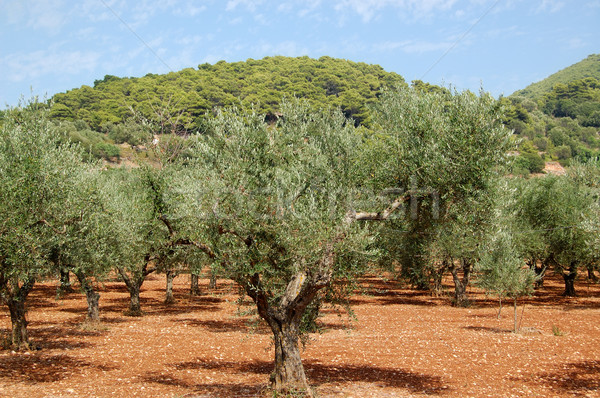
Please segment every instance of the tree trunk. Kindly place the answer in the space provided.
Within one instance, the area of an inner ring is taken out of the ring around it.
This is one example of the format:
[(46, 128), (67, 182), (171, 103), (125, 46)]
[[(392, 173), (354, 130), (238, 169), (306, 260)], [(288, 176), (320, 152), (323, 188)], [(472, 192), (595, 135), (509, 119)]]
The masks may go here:
[(140, 301), (140, 286), (136, 284), (128, 289), (130, 294), (130, 299), (129, 308), (125, 315), (132, 316), (142, 316), (141, 306)]
[(433, 288), (432, 293), (436, 296), (440, 296), (443, 292), (443, 278), (445, 273), (448, 269), (448, 260), (444, 258), (441, 265), (438, 269), (434, 271), (433, 276)]
[(11, 318), (12, 328), (12, 347), (17, 350), (24, 349), (26, 350), (30, 348), (29, 343), (27, 327), (25, 303), (24, 301), (10, 297), (7, 301)]
[(588, 265), (587, 268), (588, 278), (591, 282), (596, 283), (599, 281), (598, 277), (595, 273), (594, 266), (592, 265)]
[(65, 294), (73, 292), (73, 289), (71, 285), (70, 278), (70, 274), (68, 269), (64, 267), (60, 267), (60, 279), (59, 277), (60, 284), (57, 290), (57, 298), (61, 297)]
[(541, 266), (542, 267), (537, 267), (536, 263), (535, 271), (537, 279), (535, 283), (535, 288), (539, 288), (543, 286), (545, 274), (547, 269), (550, 264), (551, 258), (547, 258), (542, 261)]
[(563, 296), (573, 297), (577, 295), (576, 294), (574, 285), (575, 279), (577, 275), (577, 269), (576, 262), (572, 262), (567, 272), (563, 272), (563, 277), (565, 284), (565, 290)]
[(197, 273), (193, 272), (191, 274), (190, 295), (193, 296), (197, 296), (201, 294), (200, 292), (199, 283), (199, 276)]
[[(285, 291), (278, 301), (277, 305), (273, 305), (269, 300), (274, 294), (264, 288), (259, 273), (242, 277), (237, 280), (256, 304), (259, 316), (268, 323), (274, 335), (275, 351), (275, 368), (272, 379), (275, 391), (284, 395), (290, 393), (296, 395), (301, 394), (308, 397), (313, 397), (301, 360), (298, 344), (298, 339), (300, 335), (300, 323), (307, 308), (321, 290), (330, 284), (332, 276), (332, 269), (335, 262), (334, 241), (327, 244), (316, 269), (309, 271), (301, 271), (295, 274), (288, 283)], [(345, 235), (341, 234), (336, 240), (344, 239)]]
[(514, 333), (517, 333), (518, 331), (518, 321), (517, 302), (517, 297), (514, 297)]
[(309, 397), (313, 396), (302, 364), (298, 342), (300, 331), (300, 322), (307, 308), (317, 295), (318, 291), (329, 283), (331, 275), (328, 271), (324, 273), (318, 273), (311, 275), (301, 272), (295, 275), (287, 285), (285, 293), (281, 298), (277, 306), (273, 306), (269, 301), (270, 293), (264, 290), (260, 280), (260, 276), (257, 274), (242, 282), (247, 294), (251, 297), (257, 306), (258, 313), (269, 325), (273, 333), (275, 348), (275, 367), (271, 379), (273, 388), (279, 395), (294, 394)]
[(100, 294), (94, 289), (93, 284), (89, 281), (84, 273), (80, 271), (75, 272), (75, 273), (86, 295), (87, 303), (88, 306), (87, 311), (86, 321), (95, 322), (99, 322), (99, 302)]
[(498, 321), (501, 317), (502, 305), (502, 295), (499, 295), (499, 309), (497, 315), (497, 316)]
[(217, 274), (211, 271), (209, 282), (209, 289), (213, 290), (217, 288)]
[(5, 297), (5, 301), (9, 309), (12, 327), (11, 338), (12, 348), (18, 350), (23, 349), (28, 350), (30, 346), (27, 328), (25, 301), (27, 297), (34, 285), (35, 279), (28, 279), (19, 286), (19, 281), (16, 279), (8, 281), (0, 276), (1, 282), (2, 295)]
[(141, 287), (145, 279), (145, 277), (150, 273), (146, 271), (146, 267), (144, 267), (143, 271), (136, 276), (130, 278), (124, 270), (120, 268), (117, 268), (119, 272), (125, 283), (130, 295), (130, 300), (129, 309), (125, 313), (125, 315), (130, 316), (142, 316), (143, 312), (141, 311), (140, 298), (140, 293)]
[[(450, 269), (452, 274), (455, 287), (455, 292), (454, 296), (453, 305), (459, 307), (468, 307), (470, 303), (467, 296), (466, 290), (468, 286), (470, 277), (471, 267), (470, 261), (467, 259), (461, 259), (459, 268), (451, 259), (450, 264), (451, 262)], [(458, 272), (460, 267), (463, 273), (462, 279), (460, 278)]]
[(303, 394), (306, 396), (313, 396), (302, 364), (298, 342), (299, 335), (298, 330), (298, 325), (293, 322), (282, 323), (278, 322), (271, 322), (271, 327), (274, 335), (275, 355), (275, 369), (272, 377), (273, 389), (279, 393), (286, 394)]
[(176, 271), (172, 270), (168, 270), (166, 273), (166, 291), (165, 304), (170, 304), (175, 303), (175, 300), (173, 294), (173, 281), (174, 279), (177, 275)]

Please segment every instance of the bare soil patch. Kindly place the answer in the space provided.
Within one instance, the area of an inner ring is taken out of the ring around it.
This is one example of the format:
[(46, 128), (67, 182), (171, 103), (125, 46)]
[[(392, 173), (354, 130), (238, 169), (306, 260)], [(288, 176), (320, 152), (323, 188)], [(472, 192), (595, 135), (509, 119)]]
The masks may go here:
[[(432, 297), (427, 293), (404, 288), (397, 282), (372, 277), (363, 279), (366, 295), (357, 295), (352, 299), (357, 320), (349, 323), (347, 318), (329, 309), (320, 321), (326, 332), (314, 334), (302, 354), (307, 373), (321, 397), (389, 397), (436, 396), (449, 397), (600, 396), (600, 286), (578, 281), (579, 298), (562, 298), (562, 282), (553, 276), (533, 297), (520, 301), (526, 304), (522, 325), (523, 333), (512, 333), (512, 307), (504, 308), (501, 319), (496, 319), (497, 302), (472, 288), (473, 305), (466, 309), (450, 307), (448, 297)], [(238, 306), (237, 288), (229, 282), (219, 281), (218, 290), (208, 291), (208, 279), (200, 282), (205, 295), (189, 297), (189, 278), (186, 274), (175, 279), (175, 305), (163, 305), (165, 281), (161, 275), (151, 277), (142, 288), (142, 305), (146, 315), (140, 318), (127, 317), (122, 313), (127, 309), (128, 295), (121, 282), (106, 282), (101, 293), (100, 306), (103, 329), (80, 327), (86, 311), (85, 295), (73, 293), (60, 300), (55, 299), (56, 283), (37, 285), (30, 297), (28, 317), (31, 339), (42, 349), (29, 352), (0, 351), (0, 397), (268, 397), (267, 385), (274, 355), (269, 331), (261, 324), (256, 328), (251, 325), (252, 318), (243, 312), (252, 308), (248, 301)], [(0, 332), (5, 338), (11, 328), (7, 308), (0, 309)]]

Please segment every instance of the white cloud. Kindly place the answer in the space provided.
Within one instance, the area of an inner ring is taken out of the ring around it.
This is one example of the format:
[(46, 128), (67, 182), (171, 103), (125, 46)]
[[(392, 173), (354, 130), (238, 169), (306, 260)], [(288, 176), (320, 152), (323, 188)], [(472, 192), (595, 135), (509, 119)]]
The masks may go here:
[(293, 41), (285, 41), (278, 43), (271, 43), (263, 42), (254, 47), (252, 52), (261, 56), (279, 55), (288, 56), (296, 56), (305, 55), (309, 53), (309, 49), (308, 48)]
[(45, 30), (52, 34), (57, 34), (67, 22), (69, 18), (69, 10), (66, 8), (63, 0), (37, 0), (21, 1), (13, 0), (0, 3), (2, 7), (1, 13), (4, 14), (2, 19), (6, 19), (8, 23), (23, 25), (29, 28)]
[(417, 18), (427, 17), (434, 12), (445, 11), (451, 9), (458, 0), (337, 0), (334, 8), (338, 11), (342, 11), (351, 10), (360, 15), (364, 22), (368, 22), (372, 20), (385, 8), (389, 7), (397, 9), (401, 12), (409, 14)]
[(399, 50), (411, 54), (420, 54), (430, 52), (446, 51), (453, 43), (445, 41), (438, 42), (434, 42), (411, 40), (405, 40), (403, 41), (389, 41), (376, 44), (372, 47), (376, 52), (386, 52)]
[(562, 9), (564, 5), (564, 1), (554, 0), (542, 0), (541, 4), (537, 7), (537, 12), (548, 12), (553, 13), (557, 12), (561, 9)]
[(226, 9), (228, 11), (232, 11), (236, 9), (240, 5), (245, 7), (252, 12), (256, 11), (260, 5), (264, 3), (264, 0), (230, 0), (227, 2)]

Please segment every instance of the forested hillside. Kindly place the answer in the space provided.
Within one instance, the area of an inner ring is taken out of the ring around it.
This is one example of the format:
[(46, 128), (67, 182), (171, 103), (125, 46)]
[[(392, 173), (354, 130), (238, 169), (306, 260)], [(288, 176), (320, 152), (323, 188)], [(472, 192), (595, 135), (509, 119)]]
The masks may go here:
[[(126, 143), (138, 146), (148, 139), (147, 132), (140, 131), (139, 118), (160, 125), (161, 132), (178, 133), (203, 131), (208, 118), (213, 117), (215, 109), (234, 105), (245, 108), (253, 106), (258, 112), (274, 119), (279, 112), (278, 105), (283, 97), (299, 97), (308, 101), (314, 109), (331, 107), (340, 109), (358, 125), (370, 127), (370, 110), (382, 88), (406, 83), (400, 75), (383, 70), (380, 66), (326, 57), (315, 59), (304, 57), (293, 58), (278, 56), (232, 63), (221, 61), (213, 65), (205, 64), (162, 75), (150, 74), (143, 77), (122, 78), (108, 75), (91, 86), (85, 86), (55, 95), (52, 99), (51, 117), (60, 127), (60, 131), (72, 140), (81, 143), (95, 158), (117, 158), (121, 151), (117, 144)], [(514, 175), (542, 172), (546, 161), (557, 161), (565, 165), (575, 158), (587, 159), (600, 155), (600, 55), (591, 55), (584, 60), (501, 100), (506, 106), (505, 124), (515, 132), (515, 138), (520, 138), (519, 154), (513, 168)], [(432, 91), (447, 89), (416, 80), (413, 85), (421, 90)]]
[(507, 126), (514, 129), (515, 133), (523, 139), (520, 146), (520, 155), (516, 162), (515, 173), (526, 174), (530, 172), (539, 172), (543, 169), (544, 161), (555, 160), (567, 165), (574, 158), (586, 159), (600, 156), (600, 55), (590, 55), (586, 59), (559, 72), (540, 82), (531, 85), (507, 98), (501, 99), (510, 107), (506, 119)]
[(533, 83), (523, 89), (517, 91), (511, 96), (521, 96), (533, 99), (536, 99), (551, 91), (556, 84), (567, 84), (573, 81), (584, 79), (590, 77), (600, 79), (600, 54), (592, 54), (585, 59), (575, 64), (561, 70), (541, 81)]
[(308, 100), (315, 108), (340, 107), (346, 116), (354, 118), (359, 123), (364, 123), (368, 117), (367, 106), (372, 103), (381, 87), (395, 85), (404, 81), (400, 75), (384, 71), (380, 66), (326, 57), (322, 57), (317, 60), (307, 57), (293, 58), (278, 56), (232, 63), (221, 61), (215, 64), (202, 64), (196, 69), (190, 68), (162, 75), (149, 74), (140, 78), (121, 78), (107, 75), (101, 80), (96, 80), (93, 87), (84, 86), (54, 96), (52, 114), (55, 119), (64, 120), (82, 119), (93, 129), (99, 131), (108, 123), (120, 123), (130, 117), (132, 109), (149, 119), (156, 118), (157, 109), (168, 106), (173, 114), (180, 114), (180, 128), (186, 130), (198, 128), (207, 112), (212, 112), (214, 108), (233, 105), (254, 106), (262, 113), (273, 115), (279, 111), (277, 107), (283, 96), (297, 96)]

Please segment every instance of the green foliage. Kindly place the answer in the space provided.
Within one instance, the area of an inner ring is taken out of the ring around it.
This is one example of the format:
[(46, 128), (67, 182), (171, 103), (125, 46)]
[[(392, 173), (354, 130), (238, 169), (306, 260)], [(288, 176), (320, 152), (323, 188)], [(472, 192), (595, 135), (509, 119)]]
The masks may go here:
[(481, 253), (478, 264), (478, 285), (487, 291), (493, 293), (501, 299), (507, 297), (512, 298), (516, 298), (533, 293), (536, 276), (534, 271), (525, 265), (524, 260), (525, 256), (518, 250), (518, 246), (513, 241), (512, 234), (506, 230), (498, 230), (482, 246)]
[(567, 84), (575, 80), (579, 80), (591, 77), (600, 80), (600, 54), (592, 54), (585, 59), (560, 71), (541, 81), (530, 85), (525, 88), (514, 93), (512, 96), (521, 96), (533, 99), (536, 99), (540, 97), (544, 94), (552, 90), (555, 85), (560, 84)]
[(553, 324), (552, 327), (552, 332), (554, 336), (564, 336), (565, 334), (566, 333), (562, 331), (559, 326)]
[(90, 155), (95, 159), (105, 159), (118, 158), (120, 155), (120, 149), (109, 141), (106, 135), (90, 129), (85, 122), (79, 120), (74, 122), (65, 121), (56, 123), (53, 123), (53, 132), (65, 143), (77, 144), (82, 147), (84, 151)]
[(590, 243), (598, 234), (597, 226), (589, 221), (597, 219), (597, 207), (594, 192), (588, 187), (567, 176), (547, 176), (547, 177), (527, 180), (518, 192), (517, 199), (514, 205), (517, 222), (521, 229), (534, 237), (530, 242), (535, 242), (534, 247), (529, 248), (539, 253), (532, 258), (548, 258), (558, 273), (562, 273), (567, 283), (567, 277), (574, 277), (579, 267), (594, 258), (594, 246)]
[(81, 191), (80, 178), (86, 170), (80, 148), (60, 141), (61, 137), (55, 134), (48, 120), (48, 108), (33, 99), (29, 103), (7, 110), (0, 131), (0, 217), (3, 221), (0, 227), (0, 300), (8, 306), (11, 313), (12, 329), (12, 345), (17, 349), (29, 347), (25, 316), (26, 298), (37, 280), (53, 273), (56, 264), (52, 259), (54, 249), (64, 241), (68, 241), (76, 226), (80, 225), (89, 204), (78, 195)]
[[(295, 100), (281, 103), (282, 114), (274, 127), (265, 122), (263, 115), (236, 110), (221, 112), (210, 123), (209, 134), (194, 136), (194, 159), (186, 168), (187, 177), (183, 178), (175, 191), (185, 196), (179, 203), (176, 214), (185, 214), (194, 238), (212, 236), (211, 244), (217, 252), (227, 256), (218, 265), (224, 275), (246, 287), (254, 277), (260, 279), (260, 291), (267, 295), (270, 305), (279, 306), (289, 284), (301, 273), (309, 280), (319, 274), (323, 261), (333, 246), (335, 261), (326, 277), (336, 281), (352, 280), (364, 268), (365, 229), (357, 223), (345, 223), (346, 213), (351, 206), (357, 181), (356, 162), (361, 136), (341, 113), (332, 111), (310, 112), (308, 103)], [(307, 308), (307, 316), (313, 320), (318, 313)], [(318, 301), (324, 296), (320, 295), (314, 299)]]
[(112, 141), (117, 144), (127, 143), (133, 146), (137, 146), (146, 144), (150, 142), (152, 138), (148, 127), (131, 119), (129, 119), (121, 124), (117, 124), (109, 122), (102, 126), (102, 130), (108, 137)]
[(512, 166), (514, 174), (520, 174), (517, 170), (525, 170), (526, 174), (533, 173), (542, 173), (544, 169), (545, 165), (544, 161), (538, 153), (525, 152), (520, 154), (514, 161)]
[(538, 150), (547, 152), (554, 159), (561, 160), (561, 163), (568, 164), (572, 158), (586, 159), (600, 155), (600, 141), (597, 130), (600, 125), (600, 55), (592, 55), (581, 62), (559, 72), (544, 80), (501, 100), (508, 106), (505, 124), (526, 141), (531, 141), (537, 146)]
[(94, 87), (86, 86), (53, 96), (52, 116), (58, 120), (82, 119), (97, 132), (106, 123), (124, 123), (133, 110), (147, 119), (157, 121), (160, 117), (161, 104), (169, 103), (173, 114), (180, 114), (177, 131), (195, 131), (203, 126), (205, 115), (218, 107), (240, 105), (249, 109), (253, 104), (259, 112), (274, 118), (280, 112), (279, 103), (283, 97), (298, 97), (307, 99), (313, 109), (341, 108), (346, 116), (354, 119), (356, 123), (368, 123), (369, 118), (368, 105), (374, 102), (381, 87), (403, 83), (403, 78), (396, 74), (385, 72), (381, 67), (326, 57), (322, 57), (317, 60), (306, 57), (292, 58), (278, 56), (232, 63), (221, 61), (213, 65), (200, 65), (197, 70), (189, 68), (163, 75), (150, 74), (139, 78), (120, 78), (111, 75), (94, 82)]
[[(403, 275), (411, 275), (412, 283), (421, 284), (431, 270), (436, 271), (434, 260), (453, 258), (471, 258), (489, 218), (494, 181), (502, 171), (507, 159), (507, 152), (514, 147), (511, 132), (502, 126), (502, 104), (483, 92), (478, 96), (470, 92), (457, 93), (436, 90), (426, 91), (416, 88), (400, 88), (384, 91), (376, 110), (377, 129), (369, 138), (362, 162), (365, 166), (365, 181), (376, 193), (391, 187), (410, 196), (411, 210), (399, 214), (399, 219), (389, 224), (389, 231), (382, 231), (380, 243), (384, 251), (403, 261)], [(399, 257), (392, 253), (408, 250)]]

